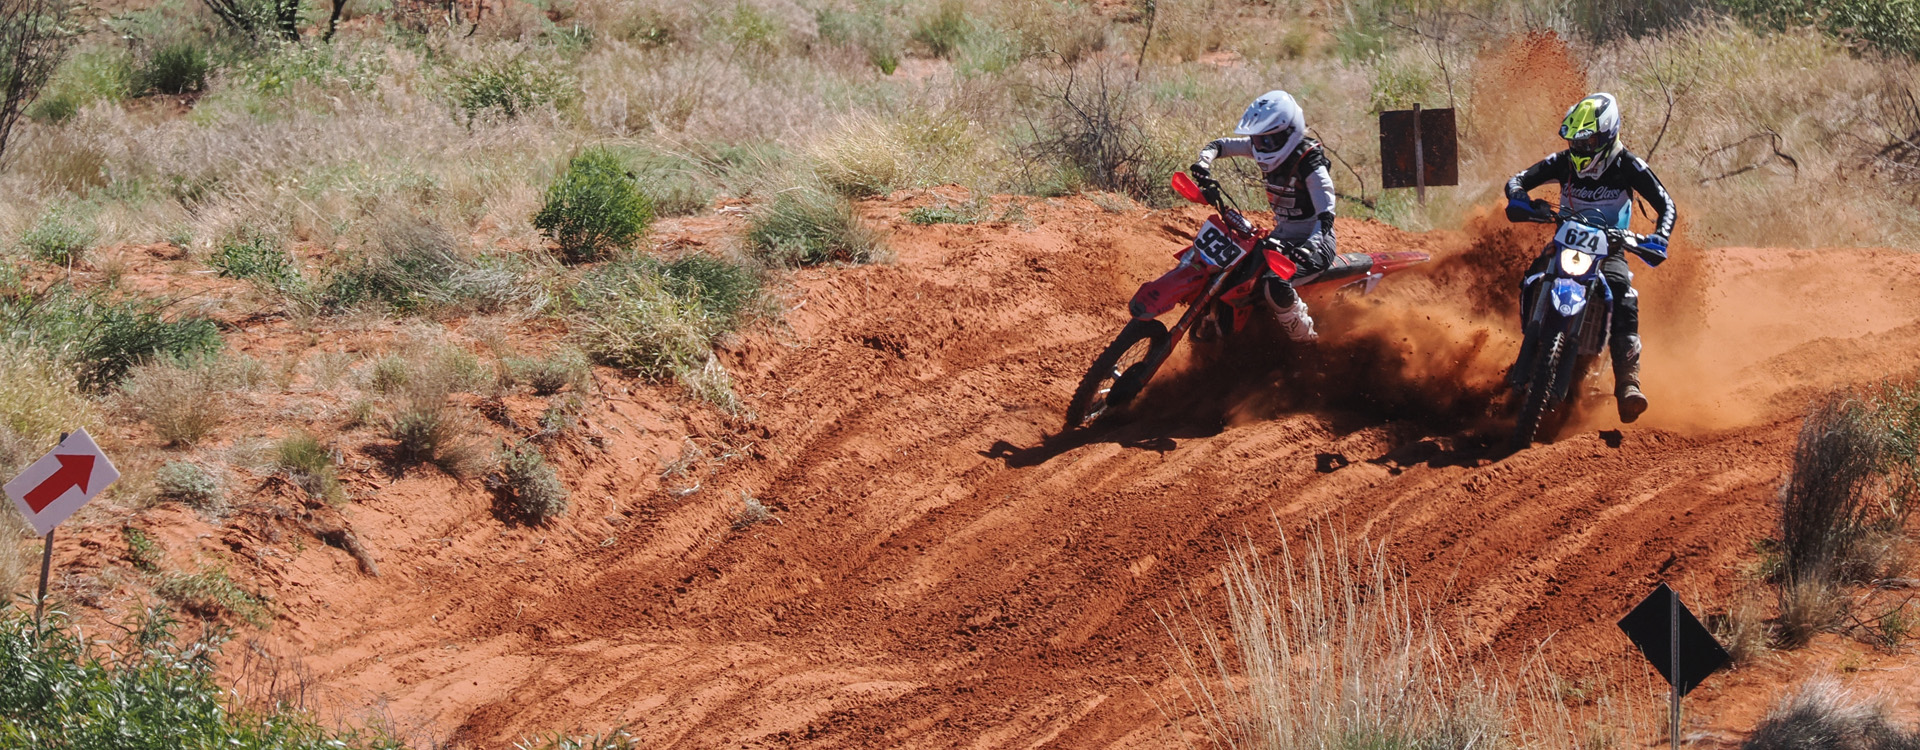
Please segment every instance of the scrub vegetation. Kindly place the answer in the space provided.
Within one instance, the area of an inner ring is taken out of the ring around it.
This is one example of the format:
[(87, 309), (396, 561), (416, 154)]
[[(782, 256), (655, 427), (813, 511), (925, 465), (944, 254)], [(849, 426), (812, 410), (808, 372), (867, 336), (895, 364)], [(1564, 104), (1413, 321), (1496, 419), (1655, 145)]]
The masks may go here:
[[(1418, 229), (1461, 226), (1498, 201), (1503, 180), (1555, 145), (1556, 112), (1587, 91), (1613, 91), (1626, 107), (1626, 142), (1653, 163), (1683, 207), (1681, 239), (1716, 244), (1910, 246), (1920, 241), (1920, 66), (1915, 4), (1864, 0), (1600, 0), (1313, 0), (1088, 3), (1081, 0), (502, 0), (475, 17), (459, 3), (175, 0), (136, 4), (9, 0), (0, 15), (0, 471), (9, 475), (77, 424), (109, 437), (138, 496), (219, 513), (274, 494), (304, 506), (294, 517), (329, 543), (354, 537), (332, 524), (342, 507), (408, 473), (494, 487), (508, 519), (543, 528), (571, 522), (567, 442), (586, 405), (638, 382), (673, 385), (686, 403), (731, 424), (752, 422), (718, 347), (779, 310), (779, 285), (796, 269), (888, 262), (887, 232), (861, 202), (905, 190), (960, 184), (969, 196), (907, 213), (905, 224), (1012, 223), (1018, 204), (995, 216), (990, 194), (1048, 197), (1099, 191), (1104, 205), (1171, 205), (1167, 178), (1268, 88), (1294, 91), (1334, 160), (1343, 213)], [(0, 675), (1, 733), (1, 746), (101, 747), (97, 732), (135, 732), (122, 746), (338, 746), (306, 719), (223, 708), (205, 648), (173, 644), (163, 617), (141, 625), (130, 651), (104, 654), (64, 622), (36, 631), (10, 610), (0, 613), (6, 666), (37, 665), (34, 681)], [(1825, 405), (1808, 423), (1778, 542), (1779, 613), (1766, 632), (1786, 644), (1858, 622), (1898, 644), (1904, 616), (1839, 610), (1837, 590), (1888, 572), (1893, 496), (1903, 520), (1913, 482), (1913, 391), (1897, 389)], [(1446, 659), (1363, 665), (1331, 652), (1294, 665), (1230, 662), (1210, 639), (1218, 670), (1190, 669), (1193, 681), (1267, 677), (1246, 689), (1364, 705), (1367, 725), (1297, 707), (1264, 716), (1254, 693), (1233, 693), (1202, 717), (1215, 737), (1447, 745), (1513, 736), (1531, 683), (1502, 687)], [(1307, 580), (1260, 570), (1251, 551), (1227, 570), (1236, 637), (1286, 640), (1299, 632), (1343, 628), (1382, 652), (1450, 654), (1369, 547), (1353, 561), (1316, 544)], [(1459, 111), (1462, 184), (1422, 204), (1379, 188), (1378, 112), (1416, 104)], [(272, 602), (212, 566), (197, 574), (144, 569), (141, 579), (175, 609), (229, 625), (270, 625)], [(34, 566), (13, 513), (0, 510), (0, 594), (17, 593)], [(1315, 599), (1362, 593), (1370, 608), (1286, 621), (1267, 615), (1295, 589)], [(1548, 73), (1578, 80), (1562, 101), (1519, 103), (1509, 93)], [(193, 733), (158, 741), (140, 712), (165, 708)], [(683, 242), (678, 226), (724, 226), (729, 243)], [(740, 529), (778, 517), (744, 494)], [(622, 732), (600, 739), (545, 738), (545, 746), (619, 746)], [(162, 708), (141, 685), (188, 696)], [(1412, 697), (1380, 694), (1386, 683), (1419, 688)], [(524, 353), (502, 330), (538, 339)]]

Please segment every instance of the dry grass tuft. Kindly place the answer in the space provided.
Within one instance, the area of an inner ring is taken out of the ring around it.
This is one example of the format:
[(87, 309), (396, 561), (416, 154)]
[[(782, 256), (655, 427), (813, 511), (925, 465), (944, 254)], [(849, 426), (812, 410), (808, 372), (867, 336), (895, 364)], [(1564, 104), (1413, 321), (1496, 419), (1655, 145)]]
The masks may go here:
[(1173, 618), (1161, 618), (1184, 661), (1173, 671), (1183, 693), (1160, 707), (1183, 735), (1194, 729), (1214, 746), (1240, 748), (1557, 746), (1567, 737), (1594, 736), (1606, 747), (1619, 739), (1610, 733), (1631, 730), (1634, 718), (1604, 690), (1586, 697), (1595, 717), (1577, 717), (1557, 688), (1559, 681), (1536, 659), (1512, 682), (1472, 668), (1445, 631), (1409, 597), (1401, 575), (1386, 560), (1385, 547), (1361, 540), (1354, 555), (1345, 544), (1315, 531), (1298, 560), (1284, 539), (1271, 558), (1249, 543), (1232, 547), (1222, 567), (1230, 645), (1191, 600), (1185, 606), (1199, 645), (1196, 649)]
[(228, 411), (225, 376), (212, 362), (167, 362), (152, 363), (136, 367), (121, 389), (120, 400), (124, 410), (152, 427), (157, 435), (169, 446), (187, 446), (200, 442), (212, 434), (226, 418)]
[(1845, 690), (1830, 676), (1807, 681), (1776, 705), (1742, 745), (1741, 750), (1920, 750), (1920, 728), (1902, 730), (1890, 720), (1884, 706), (1861, 702)]

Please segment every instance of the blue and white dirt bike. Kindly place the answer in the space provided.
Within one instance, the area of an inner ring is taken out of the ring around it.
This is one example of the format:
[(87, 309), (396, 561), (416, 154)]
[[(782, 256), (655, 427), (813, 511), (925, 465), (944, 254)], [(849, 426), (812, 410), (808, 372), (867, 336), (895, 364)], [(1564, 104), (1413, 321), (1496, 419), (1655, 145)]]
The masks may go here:
[(1548, 269), (1537, 279), (1528, 279), (1522, 298), (1527, 305), (1522, 352), (1512, 376), (1521, 407), (1513, 438), (1514, 450), (1526, 449), (1540, 432), (1543, 423), (1562, 420), (1581, 392), (1579, 385), (1609, 342), (1613, 296), (1599, 269), (1606, 255), (1623, 252), (1638, 253), (1643, 236), (1613, 226), (1613, 221), (1600, 211), (1589, 209), (1577, 212), (1542, 212), (1525, 220), (1559, 224), (1549, 252), (1552, 256)]

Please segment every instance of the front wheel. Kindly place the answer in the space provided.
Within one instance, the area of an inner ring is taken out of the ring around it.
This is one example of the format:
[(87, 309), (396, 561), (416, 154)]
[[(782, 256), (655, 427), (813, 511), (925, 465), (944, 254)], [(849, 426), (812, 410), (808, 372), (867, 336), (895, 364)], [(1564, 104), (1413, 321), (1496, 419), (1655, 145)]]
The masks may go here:
[(1167, 346), (1169, 335), (1166, 326), (1155, 320), (1137, 320), (1129, 323), (1118, 336), (1096, 359), (1080, 383), (1066, 412), (1065, 427), (1070, 430), (1088, 427), (1104, 417), (1128, 405), (1154, 374), (1142, 366), (1162, 347)]
[(1530, 446), (1536, 436), (1543, 418), (1552, 407), (1553, 394), (1556, 388), (1562, 358), (1567, 356), (1566, 352), (1567, 336), (1563, 331), (1542, 342), (1534, 363), (1534, 369), (1524, 393), (1524, 399), (1513, 437), (1513, 450), (1523, 450)]

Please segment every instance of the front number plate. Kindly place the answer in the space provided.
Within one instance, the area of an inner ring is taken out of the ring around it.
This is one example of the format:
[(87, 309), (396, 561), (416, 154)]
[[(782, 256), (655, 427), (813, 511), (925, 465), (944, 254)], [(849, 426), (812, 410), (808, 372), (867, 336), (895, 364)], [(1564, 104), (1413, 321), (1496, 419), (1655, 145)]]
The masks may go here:
[(1196, 235), (1195, 246), (1206, 261), (1216, 267), (1225, 267), (1237, 260), (1244, 251), (1224, 232), (1209, 219)]
[(1554, 240), (1563, 247), (1574, 249), (1595, 256), (1606, 256), (1607, 246), (1605, 233), (1601, 230), (1575, 221), (1562, 222)]

